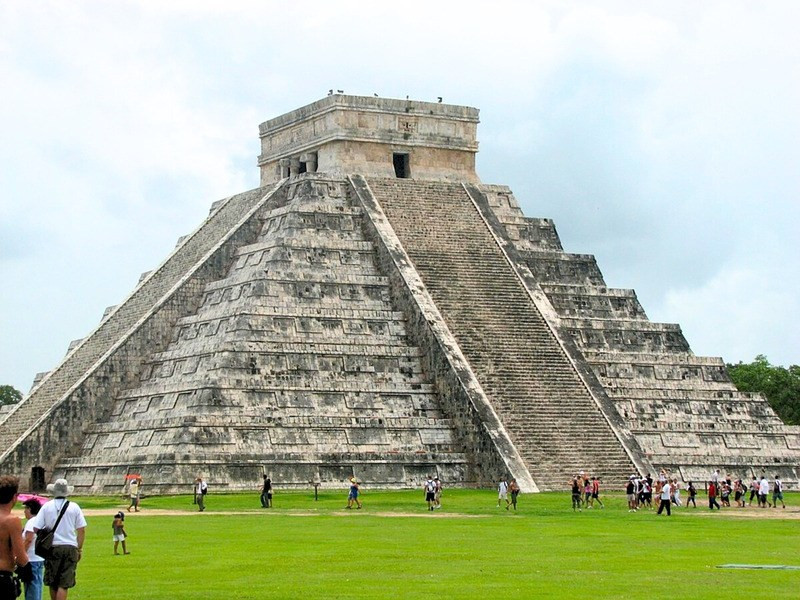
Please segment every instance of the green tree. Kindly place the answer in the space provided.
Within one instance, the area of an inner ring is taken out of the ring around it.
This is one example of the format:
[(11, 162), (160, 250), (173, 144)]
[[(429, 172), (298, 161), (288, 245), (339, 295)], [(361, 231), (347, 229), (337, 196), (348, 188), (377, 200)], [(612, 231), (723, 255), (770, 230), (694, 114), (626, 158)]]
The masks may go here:
[(794, 365), (787, 368), (770, 364), (766, 356), (758, 354), (752, 363), (744, 363), (740, 362), (734, 365), (727, 365), (731, 378), (738, 389), (743, 392), (759, 392), (764, 395), (773, 409), (785, 423), (795, 425), (800, 424), (800, 366)]
[(21, 392), (10, 385), (2, 385), (0, 388), (0, 405), (14, 404), (18, 402), (22, 399), (23, 395)]

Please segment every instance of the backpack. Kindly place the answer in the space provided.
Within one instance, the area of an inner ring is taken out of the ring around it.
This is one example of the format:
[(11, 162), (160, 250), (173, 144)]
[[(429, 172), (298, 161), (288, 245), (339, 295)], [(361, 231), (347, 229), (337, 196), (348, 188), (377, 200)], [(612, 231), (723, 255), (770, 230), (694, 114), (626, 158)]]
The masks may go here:
[(426, 491), (429, 492), (435, 492), (435, 484), (433, 481), (429, 481), (427, 482), (426, 483)]
[(203, 483), (201, 487), (201, 495), (206, 495), (207, 493), (208, 488), (207, 484)]

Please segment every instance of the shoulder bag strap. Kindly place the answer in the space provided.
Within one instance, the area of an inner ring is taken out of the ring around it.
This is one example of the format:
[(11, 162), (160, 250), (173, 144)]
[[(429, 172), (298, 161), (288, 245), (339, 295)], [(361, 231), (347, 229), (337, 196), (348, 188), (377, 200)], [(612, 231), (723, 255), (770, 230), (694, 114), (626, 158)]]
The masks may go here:
[(65, 502), (60, 512), (53, 528), (53, 533), (55, 533), (64, 515), (66, 510), (69, 503), (69, 501), (65, 499)]

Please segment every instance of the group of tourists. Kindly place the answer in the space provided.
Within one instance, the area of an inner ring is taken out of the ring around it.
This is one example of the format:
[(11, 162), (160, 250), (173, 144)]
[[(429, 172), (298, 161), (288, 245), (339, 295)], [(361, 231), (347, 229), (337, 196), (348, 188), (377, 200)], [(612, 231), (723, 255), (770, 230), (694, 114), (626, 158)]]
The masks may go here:
[(499, 509), (504, 501), (506, 510), (510, 510), (511, 506), (516, 512), (517, 506), (518, 496), (520, 492), (520, 487), (515, 478), (511, 478), (510, 482), (507, 478), (501, 478), (498, 485), (498, 497), (497, 506)]
[(426, 475), (426, 480), (423, 486), (426, 501), (429, 511), (433, 511), (441, 508), (441, 502), (442, 484), (438, 476), (432, 477), (430, 475)]
[(11, 476), (0, 476), (0, 599), (15, 599), (22, 593), (18, 586), (24, 583), (26, 600), (41, 600), (44, 587), (48, 587), (51, 600), (66, 600), (69, 589), (75, 586), (77, 565), (81, 559), (87, 523), (79, 506), (67, 498), (75, 489), (64, 479), (59, 479), (46, 487), (53, 498), (42, 502), (39, 497), (28, 495), (23, 504), (25, 511), (26, 522), (23, 528), (19, 518), (10, 513), (18, 500), (19, 478)]
[(571, 489), (572, 507), (573, 511), (581, 512), (582, 508), (593, 509), (596, 501), (601, 509), (605, 507), (600, 497), (600, 491), (601, 479), (597, 476), (590, 476), (581, 470), (569, 483)]
[[(677, 477), (672, 477), (668, 470), (662, 469), (655, 481), (648, 472), (644, 477), (637, 475), (631, 475), (625, 487), (628, 508), (629, 512), (635, 512), (643, 508), (652, 509), (654, 495), (658, 502), (658, 514), (662, 514), (666, 510), (667, 515), (671, 515), (671, 506), (682, 506), (681, 493), (681, 484)], [(687, 503), (695, 503), (696, 490), (690, 483), (687, 489), (688, 498)]]
[[(759, 478), (754, 476), (749, 486), (741, 479), (732, 480), (730, 473), (723, 480), (718, 469), (712, 473), (708, 483), (708, 489), (709, 509), (721, 509), (721, 506), (731, 507), (730, 497), (732, 493), (737, 507), (742, 508), (753, 505), (755, 499), (759, 508), (777, 508), (778, 501), (785, 510), (783, 491), (783, 483), (778, 474), (775, 475), (771, 484), (765, 473)], [(770, 491), (772, 492), (772, 502), (769, 501)], [(721, 502), (716, 501), (718, 496)], [(748, 489), (749, 491), (749, 503), (748, 500)]]
[[(765, 473), (759, 478), (753, 477), (749, 490), (749, 505), (747, 501), (748, 486), (743, 479), (733, 480), (730, 475), (722, 478), (718, 469), (711, 474), (707, 484), (706, 491), (710, 510), (731, 506), (731, 494), (737, 507), (752, 506), (754, 499), (758, 506), (764, 508), (770, 507), (775, 508), (778, 502), (785, 508), (783, 497), (783, 484), (780, 477), (776, 474), (771, 485)], [(643, 477), (631, 475), (625, 489), (629, 512), (635, 512), (642, 508), (652, 509), (654, 495), (658, 502), (657, 515), (665, 512), (669, 517), (672, 508), (682, 506), (681, 491), (682, 485), (678, 478), (673, 476), (666, 470), (662, 468), (656, 481), (648, 473)], [(692, 480), (686, 483), (687, 498), (685, 506), (697, 507), (696, 500), (698, 492)], [(772, 502), (768, 502), (770, 490), (772, 490)]]

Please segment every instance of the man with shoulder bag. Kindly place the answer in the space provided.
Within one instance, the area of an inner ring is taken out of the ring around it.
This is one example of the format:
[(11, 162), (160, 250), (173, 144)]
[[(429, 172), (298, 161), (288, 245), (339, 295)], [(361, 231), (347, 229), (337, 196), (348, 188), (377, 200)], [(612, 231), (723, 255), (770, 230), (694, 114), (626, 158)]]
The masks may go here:
[(75, 586), (77, 565), (81, 558), (85, 534), (86, 521), (80, 507), (66, 498), (74, 491), (74, 487), (69, 485), (66, 479), (59, 479), (54, 483), (47, 486), (47, 491), (55, 497), (43, 505), (37, 518), (36, 530), (37, 536), (36, 553), (45, 559), (44, 584), (50, 588), (51, 600), (66, 600), (69, 589)]

